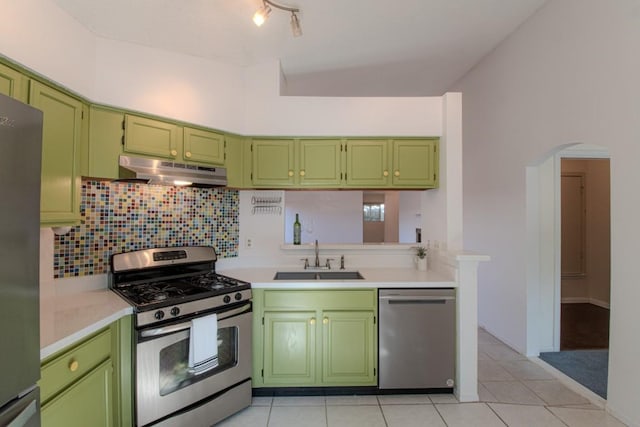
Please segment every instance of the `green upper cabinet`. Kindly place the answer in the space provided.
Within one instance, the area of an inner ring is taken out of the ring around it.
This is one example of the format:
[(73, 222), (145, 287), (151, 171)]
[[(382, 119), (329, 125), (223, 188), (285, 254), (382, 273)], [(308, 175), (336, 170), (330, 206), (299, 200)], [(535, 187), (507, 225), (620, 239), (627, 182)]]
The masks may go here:
[(89, 130), (88, 171), (87, 175), (92, 177), (114, 179), (119, 178), (119, 156), (123, 151), (124, 127), (123, 129), (124, 117), (124, 113), (120, 111), (92, 106), (90, 110)]
[(229, 135), (225, 135), (225, 166), (227, 170), (227, 174), (228, 186), (234, 188), (245, 188), (245, 181), (243, 165), (245, 144), (246, 138), (239, 136), (227, 134)]
[(407, 140), (394, 140), (391, 142), (393, 151), (392, 185), (395, 187), (416, 187), (423, 188), (428, 187), (433, 188), (437, 187), (438, 181), (438, 139), (409, 139)]
[(225, 139), (224, 135), (206, 130), (187, 127), (184, 127), (183, 134), (184, 145), (183, 152), (183, 158), (188, 161), (196, 162), (214, 165), (224, 165), (225, 161)]
[(391, 140), (384, 139), (360, 140), (347, 140), (346, 147), (346, 185), (350, 187), (365, 188), (414, 188), (419, 189), (436, 188), (438, 184), (438, 163), (439, 159), (438, 150), (439, 138), (400, 138)]
[(180, 127), (175, 124), (133, 115), (125, 114), (124, 147), (125, 152), (170, 159), (180, 159), (179, 154), (180, 154), (179, 147), (182, 141), (182, 133)]
[(295, 172), (294, 141), (283, 139), (253, 139), (251, 146), (252, 162), (252, 171), (251, 178), (253, 186), (258, 187), (292, 187), (295, 183)]
[(43, 112), (42, 182), (41, 193), (41, 224), (48, 226), (73, 225), (80, 221), (80, 158), (83, 133), (83, 114), (87, 107), (79, 100), (32, 79), (30, 87), (30, 96), (29, 103)]
[(21, 101), (26, 103), (28, 100), (28, 78), (18, 71), (5, 65), (0, 62), (0, 93)]
[(251, 165), (252, 170), (251, 183), (256, 187), (282, 188), (301, 187), (333, 188), (340, 187), (342, 180), (342, 141), (338, 139), (253, 139), (251, 145), (252, 160)]
[(387, 186), (389, 183), (389, 149), (387, 140), (348, 140), (346, 143), (346, 185), (352, 187), (358, 187), (362, 188)]
[(340, 186), (342, 181), (342, 141), (337, 139), (300, 139), (297, 146), (298, 150), (299, 167), (298, 170), (298, 182), (300, 186), (307, 187), (323, 187), (323, 188)]

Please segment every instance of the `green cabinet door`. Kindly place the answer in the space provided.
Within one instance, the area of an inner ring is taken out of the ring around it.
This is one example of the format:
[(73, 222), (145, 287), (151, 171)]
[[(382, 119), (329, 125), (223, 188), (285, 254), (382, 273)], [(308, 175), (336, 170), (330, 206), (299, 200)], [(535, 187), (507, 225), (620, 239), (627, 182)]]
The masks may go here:
[(225, 135), (225, 165), (227, 172), (228, 187), (235, 188), (244, 188), (244, 180), (243, 157), (245, 138), (243, 137), (232, 135)]
[(27, 102), (28, 86), (28, 78), (19, 72), (5, 65), (0, 63), (0, 93), (6, 95), (23, 102)]
[(182, 139), (179, 126), (175, 124), (127, 114), (125, 117), (125, 130), (124, 151), (131, 153), (139, 154), (170, 159), (179, 159), (179, 145)]
[(376, 336), (374, 322), (374, 311), (356, 311), (352, 312), (338, 311), (324, 311), (322, 323), (323, 331), (323, 361), (322, 382), (326, 385), (376, 385), (375, 368)]
[(366, 188), (387, 186), (389, 183), (389, 152), (387, 140), (348, 140), (346, 143), (346, 186), (353, 187)]
[(183, 154), (183, 158), (188, 161), (208, 164), (213, 165), (223, 165), (225, 160), (225, 140), (224, 135), (206, 130), (185, 127), (183, 131), (184, 145)]
[(124, 134), (124, 113), (120, 111), (95, 107), (90, 107), (89, 133), (88, 176), (100, 178), (116, 179), (119, 178), (119, 156), (123, 151), (122, 146)]
[(268, 139), (254, 139), (251, 144), (252, 158), (252, 172), (251, 177), (253, 185), (258, 188), (263, 187), (289, 187), (295, 184), (295, 174), (294, 141), (290, 140)]
[(265, 385), (288, 385), (292, 386), (315, 385), (316, 378), (316, 311), (302, 311), (298, 312), (264, 312), (264, 356), (263, 379)]
[(411, 139), (407, 140), (392, 140), (393, 154), (393, 170), (392, 183), (394, 187), (408, 187), (433, 188), (437, 186), (438, 160), (438, 143), (437, 139)]
[(325, 140), (317, 139), (304, 139), (299, 141), (298, 146), (299, 169), (298, 173), (299, 177), (298, 181), (301, 186), (306, 187), (321, 187), (325, 188), (340, 187), (342, 180), (342, 169), (341, 164), (342, 144), (342, 140), (329, 139)]
[(112, 381), (113, 371), (111, 359), (107, 359), (92, 371), (83, 377), (76, 383), (49, 402), (42, 406), (41, 417), (43, 427), (90, 427), (113, 426), (112, 404), (113, 388)]
[(80, 156), (82, 132), (82, 125), (84, 104), (78, 100), (50, 87), (36, 81), (31, 81), (30, 99), (29, 103), (43, 112), (43, 127), (41, 207), (41, 223), (46, 226), (67, 225), (78, 223), (80, 219)]

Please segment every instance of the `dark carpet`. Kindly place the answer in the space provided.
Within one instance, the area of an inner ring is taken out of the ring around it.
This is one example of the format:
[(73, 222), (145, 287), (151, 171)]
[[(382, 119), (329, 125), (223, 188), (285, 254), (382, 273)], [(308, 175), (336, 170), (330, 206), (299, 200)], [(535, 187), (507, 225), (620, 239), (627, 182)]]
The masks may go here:
[(576, 350), (572, 351), (566, 351), (541, 353), (539, 358), (573, 379), (600, 396), (606, 399), (607, 395), (608, 361), (608, 350)]

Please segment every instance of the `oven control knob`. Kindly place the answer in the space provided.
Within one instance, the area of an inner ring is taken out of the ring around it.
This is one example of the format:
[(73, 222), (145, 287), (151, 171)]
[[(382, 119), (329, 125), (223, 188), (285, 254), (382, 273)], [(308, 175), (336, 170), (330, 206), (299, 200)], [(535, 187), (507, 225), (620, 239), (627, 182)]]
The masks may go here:
[(236, 301), (238, 301), (242, 299), (242, 294), (239, 292), (237, 292), (234, 297)]
[(225, 295), (223, 299), (224, 303), (229, 303), (231, 301), (231, 297), (229, 295)]
[(154, 316), (157, 320), (161, 320), (163, 319), (165, 314), (164, 313), (161, 309), (154, 314)]
[(180, 312), (180, 309), (178, 307), (174, 307), (170, 310), (170, 314), (173, 316), (178, 316)]

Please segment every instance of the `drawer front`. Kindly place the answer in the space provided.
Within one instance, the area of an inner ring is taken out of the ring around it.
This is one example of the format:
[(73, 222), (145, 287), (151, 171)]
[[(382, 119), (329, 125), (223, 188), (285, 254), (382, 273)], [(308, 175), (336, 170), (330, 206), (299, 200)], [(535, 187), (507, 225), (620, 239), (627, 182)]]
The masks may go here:
[(111, 329), (106, 330), (76, 346), (62, 353), (58, 356), (44, 364), (41, 369), (41, 379), (39, 383), (41, 391), (41, 400), (43, 403), (90, 371), (111, 356)]
[(264, 293), (264, 308), (267, 309), (331, 309), (335, 310), (346, 309), (352, 310), (369, 309), (375, 309), (377, 305), (377, 295), (375, 289), (362, 289), (360, 290), (338, 290), (334, 291), (310, 290), (291, 291), (285, 290), (266, 290)]

